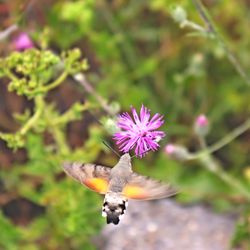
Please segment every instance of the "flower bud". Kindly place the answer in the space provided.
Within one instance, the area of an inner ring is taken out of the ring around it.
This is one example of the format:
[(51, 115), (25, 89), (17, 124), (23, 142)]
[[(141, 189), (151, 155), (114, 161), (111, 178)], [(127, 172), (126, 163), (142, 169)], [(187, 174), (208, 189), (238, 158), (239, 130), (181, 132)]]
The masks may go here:
[(15, 50), (20, 51), (21, 51), (35, 47), (34, 46), (34, 45), (31, 39), (28, 35), (27, 33), (23, 32), (24, 33), (20, 33), (14, 40), (13, 43)]
[(177, 7), (174, 7), (171, 13), (174, 20), (179, 23), (181, 24), (187, 20), (187, 14), (184, 8), (180, 6), (175, 6)]
[(106, 130), (111, 134), (113, 134), (120, 131), (120, 129), (117, 125), (117, 121), (114, 119), (105, 117), (105, 118), (102, 119), (102, 122)]
[(117, 102), (112, 102), (108, 105), (109, 107), (109, 109), (111, 113), (115, 115), (119, 112), (120, 112), (120, 110), (121, 108), (119, 103)]
[(165, 147), (165, 153), (172, 159), (174, 159), (178, 161), (184, 161), (189, 160), (191, 159), (191, 155), (185, 147), (178, 145), (171, 144), (167, 144)]
[(168, 155), (172, 155), (175, 151), (175, 147), (176, 148), (173, 144), (167, 144), (165, 147), (165, 151)]
[(194, 129), (195, 133), (199, 136), (203, 136), (207, 135), (207, 134), (209, 131), (209, 121), (207, 117), (203, 114), (202, 114), (197, 117), (194, 125)]

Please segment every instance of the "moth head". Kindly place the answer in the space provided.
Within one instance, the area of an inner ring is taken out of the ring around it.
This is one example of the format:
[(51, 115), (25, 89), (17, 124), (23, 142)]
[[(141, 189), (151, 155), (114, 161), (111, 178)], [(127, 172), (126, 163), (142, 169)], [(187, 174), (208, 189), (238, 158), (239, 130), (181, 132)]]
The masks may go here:
[(121, 156), (120, 161), (121, 162), (127, 165), (131, 166), (131, 157), (129, 153), (125, 153), (125, 154)]

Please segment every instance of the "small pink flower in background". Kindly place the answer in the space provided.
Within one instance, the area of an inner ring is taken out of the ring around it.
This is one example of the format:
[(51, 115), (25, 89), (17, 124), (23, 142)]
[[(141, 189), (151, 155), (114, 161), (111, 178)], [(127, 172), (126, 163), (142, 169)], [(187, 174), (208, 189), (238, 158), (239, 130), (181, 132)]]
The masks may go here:
[(195, 133), (199, 136), (203, 136), (207, 135), (207, 134), (209, 131), (209, 121), (207, 117), (205, 116), (207, 115), (202, 114), (198, 116), (195, 121), (194, 128)]
[(129, 113), (125, 112), (119, 116), (117, 124), (121, 131), (114, 134), (114, 139), (122, 152), (127, 153), (134, 148), (136, 156), (142, 157), (151, 150), (153, 151), (158, 150), (159, 146), (158, 142), (166, 135), (163, 131), (155, 131), (164, 123), (163, 116), (157, 113), (150, 119), (150, 110), (142, 105), (139, 116), (136, 111), (135, 108), (131, 107), (132, 114), (132, 118)]
[(31, 39), (28, 35), (27, 33), (23, 32), (19, 34), (13, 41), (13, 43), (15, 50), (20, 51), (21, 51), (35, 47), (34, 46), (34, 45)]
[(204, 114), (202, 114), (200, 115), (196, 118), (196, 122), (197, 126), (204, 127), (204, 126), (208, 126), (208, 122), (209, 124), (208, 119)]

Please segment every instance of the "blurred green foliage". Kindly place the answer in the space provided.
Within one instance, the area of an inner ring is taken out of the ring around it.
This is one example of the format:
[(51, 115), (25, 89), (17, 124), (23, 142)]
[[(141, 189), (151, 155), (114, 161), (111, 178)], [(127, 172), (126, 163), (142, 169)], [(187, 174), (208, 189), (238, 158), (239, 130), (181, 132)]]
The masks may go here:
[[(94, 162), (99, 159), (102, 148), (101, 140), (109, 135), (99, 124), (87, 126), (88, 138), (82, 147), (73, 149), (68, 146), (66, 138), (67, 125), (71, 122), (85, 117), (83, 111), (98, 107), (101, 111), (101, 105), (91, 95), (85, 104), (77, 103), (64, 113), (59, 113), (54, 103), (47, 103), (46, 97), (51, 90), (65, 82), (68, 76), (87, 70), (86, 59), (82, 60), (80, 51), (89, 62), (88, 78), (97, 93), (108, 100), (117, 102), (123, 110), (128, 110), (130, 105), (139, 108), (142, 103), (154, 111), (165, 115), (166, 122), (163, 129), (167, 132), (167, 140), (184, 145), (192, 151), (199, 150), (199, 142), (193, 131), (194, 118), (201, 113), (206, 113), (210, 120), (211, 129), (206, 141), (209, 145), (215, 142), (246, 120), (250, 112), (249, 100), (250, 96), (249, 86), (245, 83), (227, 59), (225, 51), (213, 36), (207, 36), (192, 28), (194, 24), (198, 27), (205, 27), (197, 11), (190, 1), (181, 1), (165, 0), (146, 1), (142, 0), (124, 1), (54, 1), (46, 15), (46, 25), (38, 23), (33, 36), (43, 50), (31, 50), (21, 53), (14, 52), (0, 61), (1, 68), (0, 75), (10, 78), (9, 89), (34, 101), (34, 110), (15, 116), (21, 124), (21, 129), (15, 134), (1, 133), (1, 137), (13, 148), (23, 147), (27, 150), (28, 160), (24, 165), (17, 164), (8, 171), (1, 171), (1, 176), (6, 190), (31, 201), (45, 208), (45, 213), (35, 219), (26, 227), (15, 227), (1, 212), (0, 217), (0, 227), (4, 233), (0, 233), (0, 248), (8, 250), (21, 249), (92, 249), (91, 236), (95, 235), (104, 223), (100, 215), (102, 198), (79, 185), (68, 178), (59, 178), (62, 171), (60, 166), (63, 160)], [(147, 155), (147, 160), (134, 160), (134, 169), (139, 172), (180, 186), (183, 191), (178, 198), (180, 202), (207, 202), (220, 212), (242, 210), (242, 219), (235, 234), (234, 245), (248, 246), (250, 237), (248, 201), (236, 190), (212, 173), (201, 167), (201, 162), (180, 163), (168, 158), (163, 151)], [(249, 13), (246, 1), (228, 1), (207, 2), (208, 7), (227, 43), (244, 67), (249, 69), (248, 50), (250, 41), (248, 33), (249, 21), (246, 17)], [(227, 173), (233, 176), (250, 191), (250, 179), (247, 170), (249, 166), (249, 135), (241, 137), (216, 153), (217, 161)], [(99, 118), (110, 128), (114, 117), (106, 116)], [(49, 132), (53, 138), (53, 143), (44, 144), (44, 132)], [(117, 159), (102, 156), (102, 162), (112, 166)], [(27, 124), (38, 111), (40, 116), (31, 126)], [(50, 52), (50, 48), (60, 51), (67, 50), (60, 56)], [(187, 20), (192, 20), (191, 24), (180, 25)], [(22, 29), (30, 31), (27, 23)], [(77, 46), (79, 50), (70, 50)]]

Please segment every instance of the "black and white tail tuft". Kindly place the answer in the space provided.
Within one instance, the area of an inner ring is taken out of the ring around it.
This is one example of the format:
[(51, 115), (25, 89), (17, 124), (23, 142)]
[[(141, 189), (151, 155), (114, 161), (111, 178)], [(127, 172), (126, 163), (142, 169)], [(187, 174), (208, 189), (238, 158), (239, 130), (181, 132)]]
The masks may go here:
[(107, 224), (113, 223), (113, 224), (117, 225), (123, 216), (126, 210), (127, 204), (128, 204), (127, 199), (120, 194), (118, 193), (110, 192), (106, 194), (103, 205), (102, 212), (102, 216), (107, 218)]

